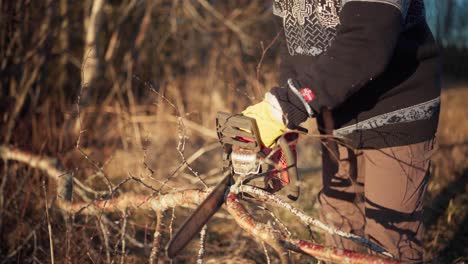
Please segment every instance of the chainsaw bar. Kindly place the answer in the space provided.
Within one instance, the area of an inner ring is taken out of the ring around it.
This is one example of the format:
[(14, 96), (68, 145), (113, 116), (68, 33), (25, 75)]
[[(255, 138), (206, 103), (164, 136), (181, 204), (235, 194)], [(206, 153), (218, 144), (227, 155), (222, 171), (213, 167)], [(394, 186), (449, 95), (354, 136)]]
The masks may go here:
[(176, 256), (180, 250), (182, 250), (191, 240), (196, 234), (200, 232), (203, 227), (208, 221), (220, 208), (224, 202), (225, 195), (232, 183), (231, 182), (232, 176), (230, 171), (226, 171), (221, 181), (208, 196), (195, 210), (186, 220), (168, 244), (167, 251), (168, 257), (172, 258)]

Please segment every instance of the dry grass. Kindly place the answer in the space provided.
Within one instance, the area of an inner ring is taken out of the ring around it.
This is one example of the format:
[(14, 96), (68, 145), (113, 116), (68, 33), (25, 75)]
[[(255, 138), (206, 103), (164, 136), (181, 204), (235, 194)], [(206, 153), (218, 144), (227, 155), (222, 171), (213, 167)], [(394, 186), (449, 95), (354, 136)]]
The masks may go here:
[(468, 235), (466, 227), (468, 223), (467, 216), (468, 206), (468, 126), (466, 122), (468, 118), (468, 112), (466, 108), (466, 103), (468, 99), (468, 87), (464, 85), (454, 85), (445, 90), (442, 95), (442, 108), (438, 133), (439, 148), (433, 158), (433, 176), (428, 188), (429, 195), (426, 204), (425, 223), (427, 227), (428, 233), (425, 245), (429, 258), (433, 258), (440, 263), (446, 263), (468, 255), (467, 239)]

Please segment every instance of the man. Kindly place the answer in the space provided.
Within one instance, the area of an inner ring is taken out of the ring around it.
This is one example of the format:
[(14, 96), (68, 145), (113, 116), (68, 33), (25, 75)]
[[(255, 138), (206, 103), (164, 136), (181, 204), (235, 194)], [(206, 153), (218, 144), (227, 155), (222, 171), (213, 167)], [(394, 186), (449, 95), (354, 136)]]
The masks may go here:
[[(425, 21), (423, 0), (275, 0), (273, 11), (280, 20), (284, 30), (282, 44), (282, 59), (280, 67), (280, 87), (272, 88), (262, 102), (249, 107), (242, 113), (257, 120), (262, 140), (265, 146), (271, 146), (276, 138), (289, 127), (293, 127), (312, 117), (316, 117), (321, 134), (333, 134), (337, 140), (331, 140), (326, 135), (322, 149), (323, 171), (323, 188), (319, 195), (321, 219), (343, 230), (365, 236), (383, 246), (398, 259), (409, 262), (423, 262), (422, 235), (422, 204), (429, 176), (430, 158), (437, 126), (440, 103), (440, 96), (437, 47)], [(357, 245), (338, 237), (326, 236), (328, 245), (357, 250)]]

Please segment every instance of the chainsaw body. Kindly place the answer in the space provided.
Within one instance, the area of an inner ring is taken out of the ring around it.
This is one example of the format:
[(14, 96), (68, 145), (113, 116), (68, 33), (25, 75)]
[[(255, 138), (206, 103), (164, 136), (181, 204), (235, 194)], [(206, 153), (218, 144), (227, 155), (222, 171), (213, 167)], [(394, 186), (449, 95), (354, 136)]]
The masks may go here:
[(287, 168), (282, 168), (287, 170), (290, 181), (288, 185), (282, 190), (286, 190), (288, 198), (294, 201), (298, 199), (299, 193), (299, 183), (295, 158), (284, 136), (279, 137), (277, 141), (277, 146), (272, 149), (268, 155), (263, 152), (257, 125), (255, 119), (240, 115), (233, 115), (221, 112), (217, 114), (216, 123), (216, 128), (219, 140), (223, 147), (223, 163), (224, 171), (222, 179), (214, 188), (207, 197), (186, 220), (170, 241), (167, 248), (167, 254), (171, 259), (179, 253), (202, 228), (207, 222), (221, 207), (224, 202), (226, 195), (233, 183), (233, 177), (241, 177), (236, 180), (243, 184), (251, 184), (257, 179), (268, 176), (275, 164), (269, 160), (269, 156), (276, 151), (281, 150), (285, 157)]
[[(253, 183), (256, 187), (260, 187), (268, 190), (267, 182), (263, 180), (259, 182), (257, 179), (266, 177), (272, 170), (276, 169), (272, 163), (268, 158), (270, 156), (263, 152), (257, 125), (255, 119), (241, 115), (235, 115), (219, 112), (216, 119), (216, 129), (219, 140), (223, 147), (223, 166), (225, 170), (232, 170), (232, 174), (243, 177), (242, 182), (248, 184)], [(297, 200), (300, 192), (299, 185), (299, 180), (297, 172), (296, 159), (286, 139), (282, 135), (277, 141), (277, 147), (273, 148), (271, 152), (282, 150), (285, 157), (287, 165), (287, 170), (290, 181), (288, 185), (284, 187), (284, 191), (287, 193), (287, 197), (293, 201)], [(260, 182), (265, 186), (258, 186)]]

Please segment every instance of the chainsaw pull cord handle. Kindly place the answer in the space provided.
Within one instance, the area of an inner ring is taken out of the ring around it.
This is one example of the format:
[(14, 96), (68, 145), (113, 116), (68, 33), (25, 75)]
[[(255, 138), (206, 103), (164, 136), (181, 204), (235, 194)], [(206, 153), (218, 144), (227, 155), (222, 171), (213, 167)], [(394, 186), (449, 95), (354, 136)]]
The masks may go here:
[(300, 180), (297, 172), (297, 168), (296, 159), (287, 141), (283, 134), (277, 141), (281, 150), (285, 156), (287, 166), (287, 170), (290, 181), (289, 185), (285, 187), (288, 191), (287, 197), (291, 200), (295, 201), (299, 198), (300, 192), (299, 180)]

